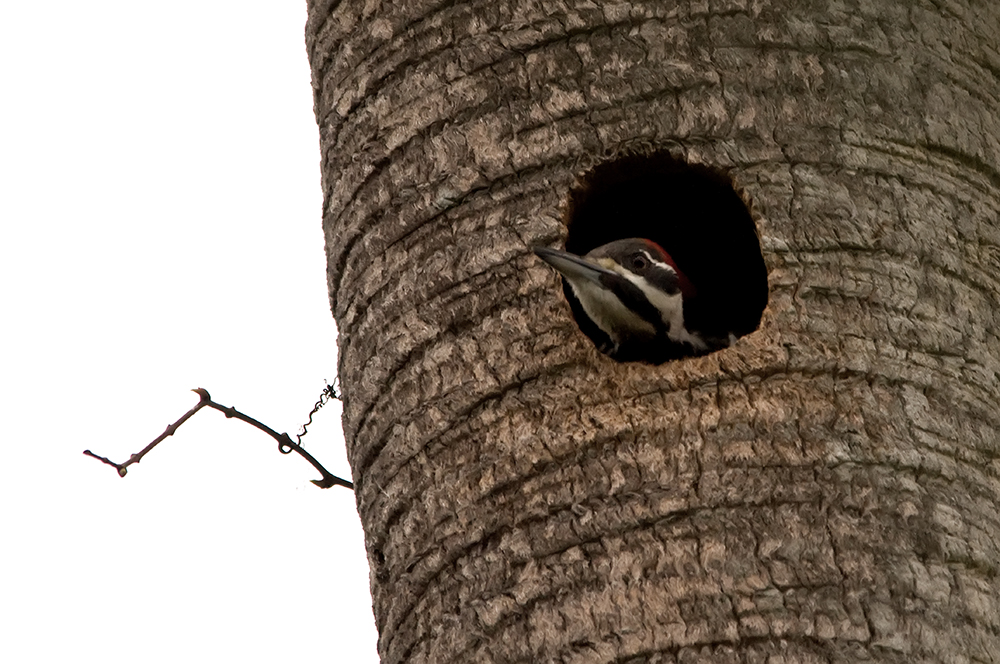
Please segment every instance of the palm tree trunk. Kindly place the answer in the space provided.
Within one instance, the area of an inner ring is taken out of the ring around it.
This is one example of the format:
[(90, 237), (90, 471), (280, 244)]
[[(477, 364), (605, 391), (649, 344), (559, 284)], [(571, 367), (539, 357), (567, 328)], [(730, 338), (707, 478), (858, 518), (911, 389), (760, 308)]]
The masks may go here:
[[(345, 432), (370, 562), (373, 600), (382, 662), (1000, 662), (1000, 324), (1000, 4), (981, 0), (806, 3), (790, 0), (595, 3), (554, 0), (377, 3), (312, 0), (306, 32), (321, 140), (325, 228), (332, 309), (338, 324)], [(567, 231), (560, 218), (576, 176), (606, 158), (650, 149), (668, 149), (689, 161), (727, 168), (754, 205), (771, 295), (760, 329), (724, 351), (656, 366), (617, 363), (599, 353), (574, 323), (554, 273), (530, 253), (531, 245), (557, 244)]]

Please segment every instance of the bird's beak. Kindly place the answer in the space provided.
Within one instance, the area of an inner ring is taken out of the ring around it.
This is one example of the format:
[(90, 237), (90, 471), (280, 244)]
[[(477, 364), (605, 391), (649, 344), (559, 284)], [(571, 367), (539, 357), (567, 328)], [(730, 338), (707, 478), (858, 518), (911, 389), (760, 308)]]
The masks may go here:
[(533, 247), (534, 253), (557, 270), (570, 281), (581, 280), (590, 281), (600, 285), (602, 276), (618, 276), (616, 272), (611, 271), (574, 254), (546, 247)]

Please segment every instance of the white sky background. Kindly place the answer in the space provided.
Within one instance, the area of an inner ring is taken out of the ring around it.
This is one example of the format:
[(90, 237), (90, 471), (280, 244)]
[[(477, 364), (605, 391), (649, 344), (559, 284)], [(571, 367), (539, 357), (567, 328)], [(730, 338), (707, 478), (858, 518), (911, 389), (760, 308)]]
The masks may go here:
[[(187, 0), (168, 3), (58, 0), (51, 2), (4, 2), (0, 8), (0, 410), (0, 662), (377, 662), (367, 567), (353, 493), (340, 487), (321, 491), (308, 482), (319, 475), (297, 455), (280, 456), (272, 439), (249, 426), (205, 408), (120, 479), (114, 469), (81, 454), (85, 448), (124, 462), (199, 400), (189, 389), (204, 386), (214, 398), (294, 436), (325, 384), (336, 375), (335, 327), (329, 312), (322, 237), (319, 152), (304, 39), (305, 1)], [(348, 477), (337, 402), (333, 402), (317, 416), (304, 443), (333, 473)]]

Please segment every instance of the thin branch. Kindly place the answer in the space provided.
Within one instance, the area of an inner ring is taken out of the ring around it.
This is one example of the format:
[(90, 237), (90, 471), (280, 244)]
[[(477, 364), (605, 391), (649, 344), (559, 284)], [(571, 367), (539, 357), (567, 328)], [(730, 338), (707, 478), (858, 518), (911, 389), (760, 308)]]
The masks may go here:
[(353, 490), (353, 484), (349, 481), (331, 474), (310, 454), (298, 444), (292, 441), (287, 433), (278, 433), (266, 425), (232, 407), (227, 407), (212, 401), (209, 392), (202, 388), (191, 390), (199, 395), (201, 401), (175, 422), (167, 426), (166, 430), (142, 450), (132, 456), (125, 463), (117, 463), (85, 449), (84, 454), (90, 456), (116, 468), (121, 478), (127, 474), (127, 467), (138, 462), (157, 445), (175, 432), (177, 428), (202, 408), (207, 406), (225, 414), (227, 418), (235, 418), (243, 421), (268, 434), (278, 442), (278, 449), (283, 455), (295, 451), (311, 464), (323, 477), (319, 480), (311, 480), (312, 483), (321, 488), (329, 488), (333, 486), (342, 486)]

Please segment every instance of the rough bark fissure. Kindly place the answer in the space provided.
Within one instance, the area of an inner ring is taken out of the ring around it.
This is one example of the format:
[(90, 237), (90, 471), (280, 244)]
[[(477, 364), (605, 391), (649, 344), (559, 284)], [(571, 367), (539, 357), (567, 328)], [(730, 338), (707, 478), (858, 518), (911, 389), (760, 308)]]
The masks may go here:
[[(369, 557), (380, 656), (386, 663), (531, 662), (595, 663), (1000, 661), (1000, 99), (1000, 5), (988, 1), (732, 0), (589, 2), (570, 0), (334, 2), (311, 0), (306, 31), (321, 141), (325, 231), (332, 310), (338, 322), (345, 431)], [(759, 330), (725, 351), (657, 366), (616, 363), (600, 354), (576, 327), (555, 275), (529, 252), (532, 245), (559, 245), (568, 193), (581, 172), (608, 157), (661, 148), (690, 161), (726, 168), (751, 200), (769, 274), (770, 300)]]
[[(447, 205), (456, 206), (464, 202), (470, 206), (472, 210), (463, 210), (461, 217), (448, 216), (456, 213), (445, 210), (433, 215), (420, 224), (396, 236), (386, 239), (386, 251), (395, 250), (397, 244), (405, 244), (401, 251), (419, 251), (419, 259), (428, 260), (449, 243), (444, 242), (434, 243), (433, 234), (435, 224), (441, 226), (442, 231), (449, 230), (457, 223), (479, 218), (489, 210), (489, 201), (484, 201), (473, 195), (476, 190), (462, 194), (460, 198), (449, 198)], [(395, 285), (401, 275), (391, 276), (385, 273), (380, 281), (357, 286), (364, 288), (364, 297), (369, 301), (398, 296)], [(449, 282), (437, 286), (437, 290), (420, 294), (421, 303), (433, 300), (449, 290), (458, 290), (462, 284)], [(356, 304), (353, 309), (347, 309), (340, 317), (348, 327), (358, 318), (356, 309), (362, 306)], [(423, 277), (418, 262), (418, 266), (408, 266), (414, 273), (406, 276), (416, 279)], [(497, 263), (490, 268), (503, 267), (507, 263), (500, 257), (492, 257)], [(525, 196), (536, 192), (529, 190), (518, 190), (518, 194)], [(504, 233), (516, 232), (516, 229), (499, 229)], [(478, 274), (465, 275), (466, 280), (475, 278)], [(364, 334), (364, 330), (359, 330), (358, 334)], [(352, 329), (345, 326), (345, 331)]]
[[(478, 411), (489, 404), (494, 404), (512, 392), (519, 390), (538, 378), (538, 374), (522, 376), (511, 382), (502, 383), (494, 377), (496, 390), (478, 395), (476, 399), (462, 406), (452, 414), (447, 428), (436, 432), (434, 438), (449, 434), (452, 428), (460, 427)], [(385, 444), (389, 435), (388, 429), (384, 425), (369, 434), (376, 440), (368, 452), (369, 456), (356, 460), (357, 472), (362, 475), (366, 472)], [(368, 417), (373, 411), (366, 411), (362, 416), (359, 432), (364, 425), (373, 420)], [(558, 374), (562, 367), (550, 365), (545, 369), (548, 375)], [(412, 460), (411, 456), (399, 461), (400, 466)], [(442, 395), (443, 399), (454, 397), (454, 393)], [(404, 419), (399, 424), (409, 424), (412, 420)], [(392, 479), (396, 473), (390, 472), (387, 479)], [(390, 382), (386, 389), (392, 390), (393, 386)]]

